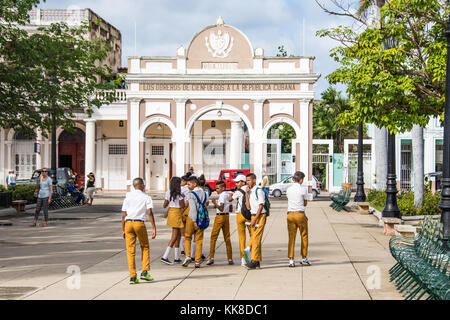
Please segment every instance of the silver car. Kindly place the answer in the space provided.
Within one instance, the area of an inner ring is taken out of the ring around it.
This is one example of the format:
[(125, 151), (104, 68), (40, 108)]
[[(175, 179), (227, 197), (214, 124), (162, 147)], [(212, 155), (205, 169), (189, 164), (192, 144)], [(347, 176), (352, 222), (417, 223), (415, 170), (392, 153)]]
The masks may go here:
[[(280, 197), (284, 194), (286, 194), (287, 189), (291, 186), (293, 182), (292, 180), (292, 176), (291, 176), (284, 179), (280, 182), (273, 184), (269, 186), (269, 194), (275, 197)], [(313, 177), (312, 175), (313, 181), (312, 189), (313, 199), (316, 198), (319, 193), (320, 195), (320, 185), (318, 179), (314, 176)]]

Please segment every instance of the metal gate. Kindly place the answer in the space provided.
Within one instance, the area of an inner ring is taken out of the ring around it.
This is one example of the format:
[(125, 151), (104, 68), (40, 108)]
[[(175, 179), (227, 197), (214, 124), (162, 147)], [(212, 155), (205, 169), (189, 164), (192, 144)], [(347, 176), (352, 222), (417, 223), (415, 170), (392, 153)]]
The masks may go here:
[[(348, 153), (348, 182), (352, 184), (352, 188), (356, 188), (357, 175), (358, 153)], [(367, 152), (363, 154), (363, 164), (364, 184), (364, 188), (372, 188), (371, 168), (372, 162), (372, 153)]]
[(401, 140), (401, 153), (400, 188), (402, 190), (411, 191), (411, 187), (412, 157), (412, 147), (411, 140)]

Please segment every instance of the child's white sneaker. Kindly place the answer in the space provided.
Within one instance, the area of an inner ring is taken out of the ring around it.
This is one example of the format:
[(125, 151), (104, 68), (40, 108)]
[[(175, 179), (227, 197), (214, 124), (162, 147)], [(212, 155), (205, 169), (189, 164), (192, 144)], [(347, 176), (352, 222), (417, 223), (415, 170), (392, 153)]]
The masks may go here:
[(306, 265), (311, 266), (311, 264), (312, 264), (308, 258), (304, 258), (299, 262), (303, 265)]

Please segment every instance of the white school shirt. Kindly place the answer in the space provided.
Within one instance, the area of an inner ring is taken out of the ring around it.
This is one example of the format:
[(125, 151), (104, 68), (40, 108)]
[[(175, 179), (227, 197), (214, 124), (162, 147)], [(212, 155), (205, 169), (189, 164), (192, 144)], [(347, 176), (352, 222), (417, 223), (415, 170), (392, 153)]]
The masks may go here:
[[(245, 197), (245, 195), (241, 192), (238, 190), (236, 190), (233, 195), (232, 199), (235, 200), (236, 200), (236, 213), (242, 212), (242, 205), (243, 197)], [(247, 186), (243, 186), (244, 187), (240, 188), (241, 191), (242, 189), (245, 193), (247, 189)]]
[(228, 199), (228, 192), (224, 191), (219, 196), (219, 198), (217, 204), (219, 206), (224, 203), (224, 207), (222, 211), (221, 212), (218, 208), (216, 209), (217, 213), (229, 213), (230, 211), (231, 202)]
[[(258, 211), (259, 205), (262, 204), (264, 205), (265, 201), (265, 194), (261, 187), (255, 186), (251, 189), (250, 193), (249, 198), (251, 210), (250, 210), (252, 215), (256, 215)], [(261, 212), (262, 213), (266, 213), (266, 211), (264, 207), (263, 208)], [(258, 187), (258, 199), (256, 196), (256, 190)]]
[(197, 218), (197, 213), (199, 206), (199, 205), (196, 198), (191, 192), (195, 192), (199, 198), (199, 199), (202, 204), (205, 200), (205, 204), (208, 199), (208, 195), (207, 194), (202, 188), (198, 187), (191, 191), (190, 191), (188, 195), (189, 207), (189, 213), (188, 215), (190, 219), (194, 222), (196, 222)]
[(181, 187), (181, 192), (184, 196), (185, 200), (187, 199), (187, 196), (189, 193), (190, 192), (188, 187), (189, 186), (185, 185)]
[(180, 196), (177, 196), (175, 200), (176, 201), (170, 200), (171, 198), (170, 194), (170, 190), (168, 190), (165, 195), (165, 200), (169, 201), (169, 208), (180, 208), (180, 206), (179, 201), (184, 199)]
[(295, 183), (287, 189), (286, 193), (288, 200), (288, 212), (296, 212), (301, 211), (305, 212), (304, 200), (308, 200), (308, 190), (307, 188), (302, 186), (298, 183)]
[(140, 190), (134, 190), (128, 194), (123, 203), (122, 212), (127, 212), (126, 220), (134, 219), (143, 220), (145, 221), (146, 217), (147, 210), (153, 208), (153, 203), (151, 197), (145, 193)]

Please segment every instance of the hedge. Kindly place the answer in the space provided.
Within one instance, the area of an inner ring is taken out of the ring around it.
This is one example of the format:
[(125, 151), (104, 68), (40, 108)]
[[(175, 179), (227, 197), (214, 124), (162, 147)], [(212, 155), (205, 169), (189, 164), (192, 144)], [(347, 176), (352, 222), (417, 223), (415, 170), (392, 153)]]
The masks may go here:
[(29, 204), (36, 203), (36, 198), (34, 198), (34, 195), (35, 185), (18, 185), (13, 187), (9, 185), (7, 189), (2, 185), (0, 185), (0, 192), (3, 192), (8, 191), (12, 192), (12, 197), (13, 201), (18, 200), (26, 200), (28, 205)]
[[(440, 202), (441, 198), (440, 193), (433, 194), (432, 192), (425, 192), (424, 196), (424, 200), (423, 204), (421, 208), (416, 208), (414, 204), (414, 192), (401, 192), (397, 194), (397, 200), (398, 206), (403, 216), (428, 215), (440, 215), (441, 211), (438, 206)], [(383, 191), (371, 190), (367, 196), (367, 201), (374, 207), (381, 212), (385, 206), (386, 200), (386, 194), (384, 190)]]

